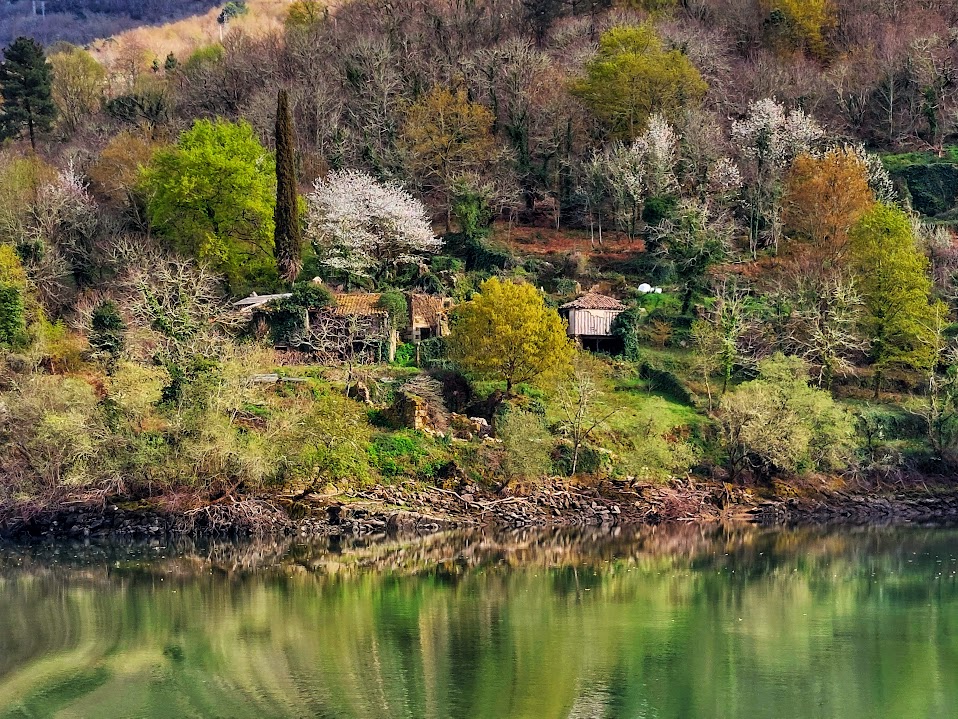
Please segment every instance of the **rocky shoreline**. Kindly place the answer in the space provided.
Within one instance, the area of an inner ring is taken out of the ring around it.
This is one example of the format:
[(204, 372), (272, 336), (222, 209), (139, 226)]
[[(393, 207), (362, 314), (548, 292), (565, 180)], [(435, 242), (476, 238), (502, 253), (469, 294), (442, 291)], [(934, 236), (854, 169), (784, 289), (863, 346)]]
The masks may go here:
[(656, 525), (672, 523), (747, 523), (765, 526), (903, 524), (958, 524), (958, 487), (920, 483), (890, 487), (833, 488), (805, 486), (791, 496), (781, 496), (774, 487), (741, 487), (706, 481), (681, 481), (666, 485), (605, 482), (584, 486), (554, 479), (531, 487), (495, 492), (467, 484), (455, 490), (410, 483), (328, 495), (314, 494), (233, 498), (183, 510), (170, 509), (161, 502), (132, 504), (75, 500), (45, 507), (0, 507), (0, 538), (19, 540), (46, 538), (82, 538), (233, 537), (278, 535), (307, 537), (344, 536), (374, 539), (401, 534), (428, 534), (455, 528), (488, 527), (498, 529)]

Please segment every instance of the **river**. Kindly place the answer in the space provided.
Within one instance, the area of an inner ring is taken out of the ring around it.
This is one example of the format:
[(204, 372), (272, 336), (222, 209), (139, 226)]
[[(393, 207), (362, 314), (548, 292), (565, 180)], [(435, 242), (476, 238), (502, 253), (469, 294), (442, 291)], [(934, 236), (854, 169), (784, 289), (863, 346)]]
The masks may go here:
[(246, 544), (0, 545), (0, 717), (114, 718), (249, 717), (535, 719), (583, 718), (660, 719), (928, 719), (958, 715), (958, 530), (928, 528), (799, 530), (685, 528), (500, 535), (455, 534), (370, 544), (270, 542)]

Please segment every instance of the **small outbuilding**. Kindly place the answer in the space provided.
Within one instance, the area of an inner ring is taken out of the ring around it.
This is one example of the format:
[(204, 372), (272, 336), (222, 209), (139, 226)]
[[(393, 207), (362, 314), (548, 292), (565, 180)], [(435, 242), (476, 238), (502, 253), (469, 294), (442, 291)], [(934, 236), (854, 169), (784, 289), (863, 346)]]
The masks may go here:
[(585, 348), (594, 350), (617, 351), (621, 350), (621, 341), (612, 335), (612, 325), (616, 317), (628, 308), (617, 299), (596, 293), (591, 292), (559, 307), (559, 314), (568, 321), (567, 333)]

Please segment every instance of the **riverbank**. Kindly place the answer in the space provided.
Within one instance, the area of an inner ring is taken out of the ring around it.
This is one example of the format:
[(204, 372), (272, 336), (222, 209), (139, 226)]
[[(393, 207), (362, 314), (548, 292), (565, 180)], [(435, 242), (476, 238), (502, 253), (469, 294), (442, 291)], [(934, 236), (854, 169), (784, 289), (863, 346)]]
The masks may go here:
[(749, 523), (763, 525), (958, 523), (958, 488), (949, 483), (911, 482), (851, 485), (822, 481), (747, 487), (708, 481), (684, 480), (661, 485), (605, 481), (581, 484), (565, 480), (551, 480), (533, 485), (504, 488), (498, 492), (470, 484), (452, 489), (412, 482), (325, 493), (234, 497), (188, 507), (167, 497), (146, 501), (72, 499), (47, 505), (25, 504), (0, 507), (0, 536), (15, 539), (70, 537), (150, 537), (267, 536), (271, 535), (376, 537), (400, 534), (428, 534), (453, 528), (488, 527), (503, 529), (590, 526), (632, 526), (680, 523)]

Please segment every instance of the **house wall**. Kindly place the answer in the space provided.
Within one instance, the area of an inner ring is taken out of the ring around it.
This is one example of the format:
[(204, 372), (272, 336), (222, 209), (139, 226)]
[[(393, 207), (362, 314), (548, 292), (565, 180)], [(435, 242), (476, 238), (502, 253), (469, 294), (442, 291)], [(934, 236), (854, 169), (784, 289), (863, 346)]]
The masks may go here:
[(571, 309), (569, 313), (569, 325), (568, 332), (569, 336), (589, 336), (594, 337), (611, 336), (611, 325), (616, 316), (622, 312), (618, 310), (597, 310)]

